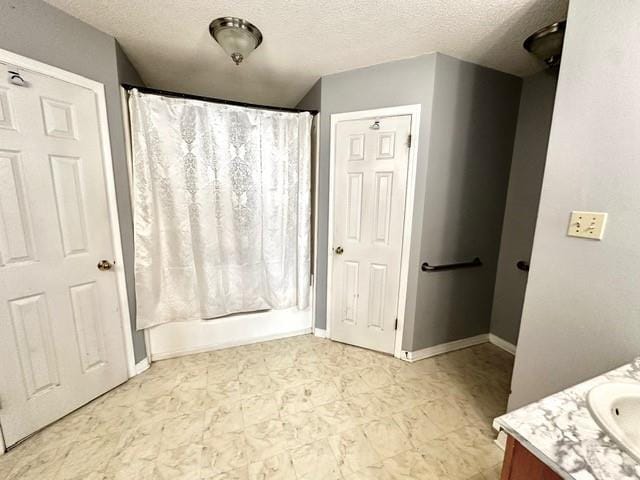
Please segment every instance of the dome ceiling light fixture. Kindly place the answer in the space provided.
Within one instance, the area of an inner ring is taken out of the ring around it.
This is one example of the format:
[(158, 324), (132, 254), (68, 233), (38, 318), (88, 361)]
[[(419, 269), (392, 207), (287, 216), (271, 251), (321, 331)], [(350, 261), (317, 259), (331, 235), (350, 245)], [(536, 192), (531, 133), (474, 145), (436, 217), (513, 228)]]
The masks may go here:
[(545, 62), (548, 67), (554, 67), (559, 66), (560, 62), (566, 25), (566, 21), (560, 21), (542, 28), (531, 35), (524, 41), (523, 46), (526, 50), (539, 59)]
[(262, 43), (262, 34), (257, 27), (244, 19), (233, 17), (221, 17), (212, 21), (209, 26), (209, 33), (231, 58), (237, 66), (254, 50)]

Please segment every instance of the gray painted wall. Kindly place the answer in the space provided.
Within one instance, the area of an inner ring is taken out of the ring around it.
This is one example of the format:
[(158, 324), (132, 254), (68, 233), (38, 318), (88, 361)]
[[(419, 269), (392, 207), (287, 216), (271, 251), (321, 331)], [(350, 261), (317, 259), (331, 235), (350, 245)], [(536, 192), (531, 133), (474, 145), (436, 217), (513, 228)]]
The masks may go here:
[(405, 341), (410, 340), (409, 349), (416, 350), (488, 332), (496, 269), (521, 86), (519, 78), (438, 54), (437, 59), (426, 180), (424, 207), (422, 226), (413, 226), (421, 239), (419, 260), (410, 264), (417, 273), (420, 261), (427, 261), (433, 264), (464, 261), (479, 256), (484, 264), (481, 268), (418, 274), (415, 314), (407, 316)]
[[(315, 241), (316, 229), (315, 222), (316, 200), (316, 193), (317, 163), (318, 139), (317, 132), (319, 121), (318, 116), (315, 116), (312, 124), (311, 165), (310, 187), (311, 201), (310, 205), (311, 211), (311, 259), (315, 258), (315, 250), (317, 246)], [(313, 110), (319, 111), (321, 107), (321, 85), (322, 81), (320, 78), (298, 103), (297, 108)], [(312, 262), (311, 269), (311, 273), (315, 279), (315, 266)]]
[(547, 150), (557, 81), (557, 70), (547, 70), (524, 79), (518, 116), (518, 120), (503, 226), (491, 319), (491, 333), (513, 344), (517, 343), (527, 280), (527, 273), (516, 268), (516, 263), (520, 260), (530, 261)]
[[(143, 331), (136, 330), (136, 320), (137, 316), (135, 286), (135, 260), (134, 237), (129, 175), (124, 150), (122, 150), (123, 160), (114, 165), (115, 180), (118, 193), (118, 206), (121, 235), (123, 247), (123, 256), (131, 320), (133, 343), (136, 363), (146, 357), (146, 349)], [(118, 81), (118, 85), (125, 83), (135, 85), (145, 85), (135, 68), (131, 63), (119, 44), (115, 41)], [(118, 142), (122, 141), (122, 145), (125, 146), (125, 137), (115, 140)], [(122, 129), (128, 127), (123, 122)]]
[[(521, 84), (518, 78), (439, 54), (431, 54), (322, 77), (320, 91), (321, 129), (318, 198), (318, 252), (316, 327), (326, 329), (326, 281), (329, 175), (330, 116), (336, 113), (412, 104), (422, 104), (413, 228), (403, 348), (412, 351), (489, 331), (491, 304), (500, 236)], [(486, 263), (482, 269), (432, 274), (421, 273), (420, 265), (423, 260), (434, 262), (460, 261), (478, 255)], [(317, 92), (311, 92), (304, 98), (317, 98)]]
[[(640, 88), (640, 51), (635, 46), (640, 43), (640, 2), (632, 0), (582, 0), (570, 3), (567, 26), (532, 256), (532, 267), (529, 277), (518, 344), (509, 409), (513, 409), (628, 362), (640, 353), (640, 251), (638, 247), (640, 200), (638, 180), (640, 176)], [(571, 210), (603, 211), (609, 213), (604, 240), (596, 241), (565, 236)]]
[(320, 110), (321, 106), (322, 90), (322, 79), (319, 79), (313, 86), (297, 104), (297, 108), (306, 109), (316, 110)]
[[(120, 102), (118, 60), (115, 39), (39, 0), (8, 0), (0, 3), (0, 48), (5, 49), (92, 79), (105, 85), (108, 118), (117, 196), (124, 251), (128, 254), (129, 264), (132, 250), (131, 214), (129, 202), (129, 188), (126, 163), (123, 123)], [(134, 329), (134, 343), (136, 362), (146, 357), (142, 332), (135, 332), (135, 320), (131, 318)], [(135, 314), (132, 277), (132, 271), (127, 271), (130, 308)], [(126, 64), (120, 52), (120, 66)], [(134, 67), (127, 67), (129, 79)], [(121, 74), (126, 75), (123, 68)]]

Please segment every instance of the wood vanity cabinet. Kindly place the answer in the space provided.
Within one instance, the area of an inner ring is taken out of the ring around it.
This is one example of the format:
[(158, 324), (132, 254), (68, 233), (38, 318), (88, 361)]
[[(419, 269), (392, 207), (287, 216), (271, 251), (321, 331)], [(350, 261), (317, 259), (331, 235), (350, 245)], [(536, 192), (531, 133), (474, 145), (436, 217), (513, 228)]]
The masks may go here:
[(512, 437), (508, 435), (501, 476), (501, 480), (559, 480), (562, 478)]

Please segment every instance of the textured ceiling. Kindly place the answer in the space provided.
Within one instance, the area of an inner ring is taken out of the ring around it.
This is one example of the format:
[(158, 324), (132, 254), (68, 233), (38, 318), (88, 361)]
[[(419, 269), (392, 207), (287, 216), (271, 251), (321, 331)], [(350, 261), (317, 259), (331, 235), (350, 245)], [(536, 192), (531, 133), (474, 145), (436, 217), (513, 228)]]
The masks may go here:
[[(513, 74), (524, 76), (540, 70), (542, 66), (521, 48), (523, 39), (537, 29), (565, 17), (568, 0), (239, 0), (45, 0), (51, 4), (117, 38), (146, 83), (153, 87), (252, 102), (294, 106), (320, 76), (436, 51)], [(265, 37), (262, 45), (238, 68), (208, 34), (208, 23), (218, 16), (236, 16), (245, 18), (258, 26)]]

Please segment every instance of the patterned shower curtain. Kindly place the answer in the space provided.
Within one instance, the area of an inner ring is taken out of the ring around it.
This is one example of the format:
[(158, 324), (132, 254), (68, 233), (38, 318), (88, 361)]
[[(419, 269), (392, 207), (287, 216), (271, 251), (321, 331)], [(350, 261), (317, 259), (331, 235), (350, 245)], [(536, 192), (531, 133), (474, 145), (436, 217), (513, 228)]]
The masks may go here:
[(137, 328), (141, 329), (169, 322), (214, 318), (233, 313), (308, 306), (310, 285), (310, 114), (269, 111), (147, 94), (132, 90), (129, 101), (132, 136), (133, 165), (132, 194), (134, 216)]

